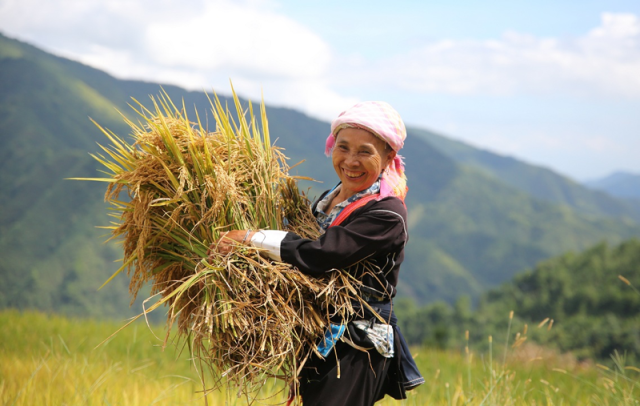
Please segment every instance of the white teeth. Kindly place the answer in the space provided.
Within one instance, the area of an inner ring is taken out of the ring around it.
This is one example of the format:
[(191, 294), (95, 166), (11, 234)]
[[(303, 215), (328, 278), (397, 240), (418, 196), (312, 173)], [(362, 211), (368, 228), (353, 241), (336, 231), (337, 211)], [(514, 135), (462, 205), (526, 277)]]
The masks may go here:
[(365, 173), (363, 172), (350, 172), (345, 170), (344, 173), (345, 171), (346, 176), (352, 178), (356, 178), (361, 176)]

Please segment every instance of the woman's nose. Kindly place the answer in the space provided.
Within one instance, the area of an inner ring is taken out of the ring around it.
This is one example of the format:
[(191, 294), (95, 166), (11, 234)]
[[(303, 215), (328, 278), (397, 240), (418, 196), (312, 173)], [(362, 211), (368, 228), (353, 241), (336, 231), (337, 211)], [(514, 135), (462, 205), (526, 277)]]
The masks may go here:
[(349, 153), (351, 154), (348, 154), (346, 159), (346, 163), (351, 166), (356, 166), (360, 164), (359, 160), (358, 155), (354, 153)]

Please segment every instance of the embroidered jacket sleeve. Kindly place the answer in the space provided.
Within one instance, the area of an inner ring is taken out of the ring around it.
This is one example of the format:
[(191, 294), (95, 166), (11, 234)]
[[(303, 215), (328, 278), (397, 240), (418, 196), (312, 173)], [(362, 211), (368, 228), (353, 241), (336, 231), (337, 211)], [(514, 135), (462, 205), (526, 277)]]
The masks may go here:
[(295, 266), (302, 272), (314, 276), (319, 276), (333, 269), (344, 269), (364, 259), (394, 252), (402, 252), (407, 238), (406, 225), (406, 209), (400, 200), (395, 198), (386, 198), (379, 201), (370, 202), (362, 208), (355, 211), (339, 226), (330, 227), (318, 240), (312, 240), (304, 239), (292, 233), (287, 233), (280, 245), (280, 253), (282, 260)]

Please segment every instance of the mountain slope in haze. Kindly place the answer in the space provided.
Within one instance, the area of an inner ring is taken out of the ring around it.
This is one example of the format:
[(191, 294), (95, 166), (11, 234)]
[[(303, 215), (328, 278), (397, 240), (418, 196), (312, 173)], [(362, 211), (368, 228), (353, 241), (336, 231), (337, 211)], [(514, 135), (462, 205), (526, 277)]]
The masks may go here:
[[(136, 312), (128, 310), (127, 278), (122, 276), (99, 292), (94, 291), (118, 268), (119, 247), (112, 243), (104, 245), (105, 232), (94, 226), (107, 224), (103, 184), (63, 180), (68, 177), (94, 177), (99, 167), (87, 153), (97, 151), (97, 142), (104, 144), (107, 140), (90, 121), (88, 116), (123, 137), (129, 132), (115, 108), (131, 115), (127, 107), (131, 96), (149, 106), (149, 96), (160, 93), (160, 85), (137, 81), (119, 80), (99, 70), (49, 54), (29, 45), (0, 36), (0, 196), (4, 204), (0, 220), (0, 307), (36, 308), (80, 315), (124, 317)], [(539, 200), (479, 170), (461, 165), (417, 135), (421, 130), (410, 129), (406, 146), (402, 152), (406, 159), (410, 190), (408, 198), (410, 236), (399, 291), (423, 303), (441, 299), (452, 301), (462, 293), (474, 298), (487, 288), (509, 279), (514, 273), (533, 266), (537, 261), (568, 250), (579, 250), (606, 238), (613, 243), (640, 234), (640, 227), (636, 222), (599, 215), (587, 215)], [(290, 109), (267, 107), (271, 135), (294, 163), (306, 159), (294, 172), (315, 178), (325, 183), (304, 183), (316, 194), (338, 182), (329, 159), (324, 156), (324, 141), (329, 131), (329, 124)], [(197, 108), (204, 122), (210, 109), (207, 95), (201, 92), (189, 92), (174, 86), (162, 86), (177, 104), (182, 100), (188, 109)]]
[[(636, 222), (640, 222), (640, 202), (627, 201), (615, 198), (615, 193), (606, 194), (601, 191), (602, 187), (594, 187), (601, 190), (592, 190), (564, 176), (545, 168), (528, 164), (508, 156), (504, 156), (471, 146), (460, 141), (451, 139), (427, 130), (415, 130), (415, 134), (426, 140), (446, 155), (462, 165), (469, 165), (482, 170), (517, 189), (539, 199), (553, 203), (567, 205), (584, 214), (609, 216), (632, 219)], [(640, 177), (637, 178), (635, 185), (640, 185)], [(635, 191), (640, 195), (640, 187)]]
[[(638, 225), (621, 223), (618, 219), (585, 216), (565, 206), (551, 205), (512, 188), (483, 173), (459, 166), (456, 175), (435, 195), (422, 199), (415, 195), (407, 200), (412, 224), (417, 224), (410, 231), (412, 246), (408, 247), (403, 283), (411, 284), (404, 287), (415, 297), (433, 297), (453, 302), (460, 294), (458, 290), (446, 289), (451, 286), (461, 287), (463, 292), (475, 299), (474, 288), (480, 287), (479, 292), (498, 284), (547, 257), (561, 246), (559, 252), (580, 251), (587, 248), (585, 236), (601, 235), (600, 239), (618, 242), (621, 235), (633, 236)], [(473, 279), (468, 277), (453, 279), (466, 270)], [(435, 246), (437, 250), (429, 249)]]
[(613, 196), (621, 198), (625, 198), (640, 199), (640, 174), (636, 174), (625, 172), (615, 172), (608, 176), (601, 179), (585, 182), (587, 187), (605, 192)]
[(35, 308), (75, 315), (114, 316), (131, 316), (126, 278), (117, 279), (113, 286), (96, 293), (100, 280), (104, 280), (118, 268), (112, 264), (120, 255), (117, 245), (102, 245), (104, 232), (95, 228), (95, 224), (107, 224), (106, 205), (100, 201), (105, 187), (94, 183), (65, 181), (65, 177), (81, 173), (96, 173), (98, 166), (85, 152), (96, 149), (95, 138), (85, 136), (95, 132), (95, 127), (88, 119), (89, 115), (102, 122), (112, 122), (115, 131), (126, 131), (111, 102), (85, 83), (68, 74), (57, 58), (30, 46), (0, 36), (0, 193), (3, 209), (0, 213), (0, 251), (2, 258), (0, 265), (0, 307)]

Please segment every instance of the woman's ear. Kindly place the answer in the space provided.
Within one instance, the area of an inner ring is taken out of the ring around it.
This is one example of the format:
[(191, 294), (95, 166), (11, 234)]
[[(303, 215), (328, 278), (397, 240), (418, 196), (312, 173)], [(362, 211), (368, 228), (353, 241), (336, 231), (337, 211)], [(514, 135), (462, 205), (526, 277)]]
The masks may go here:
[(388, 152), (386, 157), (387, 159), (387, 160), (384, 165), (385, 169), (392, 163), (395, 158), (397, 153), (396, 152), (396, 151), (392, 149), (392, 150)]

